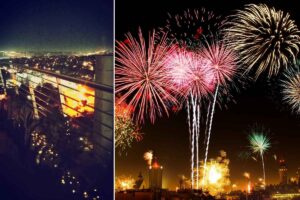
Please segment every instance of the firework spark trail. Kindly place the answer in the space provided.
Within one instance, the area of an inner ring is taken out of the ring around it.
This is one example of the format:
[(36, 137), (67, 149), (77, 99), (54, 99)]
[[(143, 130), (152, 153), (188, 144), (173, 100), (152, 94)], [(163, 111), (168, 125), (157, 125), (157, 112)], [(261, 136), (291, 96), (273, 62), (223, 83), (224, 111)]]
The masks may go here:
[(187, 102), (187, 113), (188, 117), (189, 131), (191, 146), (191, 185), (193, 190), (196, 182), (196, 187), (198, 190), (199, 186), (198, 180), (199, 178), (199, 172), (196, 172), (196, 176), (195, 177), (194, 170), (196, 166), (196, 169), (199, 169), (199, 146), (200, 126), (200, 111), (199, 113), (200, 107), (200, 101), (197, 96), (195, 96), (191, 94), (188, 101)]
[(262, 151), (260, 154), (261, 154), (262, 163), (263, 173), (264, 187), (266, 184), (266, 176), (265, 171), (264, 158)]
[(194, 152), (193, 149), (194, 151), (193, 144), (193, 133), (192, 135), (193, 131), (191, 130), (193, 130), (190, 119), (190, 104), (188, 100), (187, 103), (187, 113), (188, 119), (189, 133), (191, 148), (190, 146), (191, 152), (191, 186), (193, 190), (194, 176), (193, 175), (194, 164), (194, 160), (193, 156)]
[[(197, 97), (198, 96), (191, 96), (192, 110), (193, 110), (192, 119), (192, 139), (193, 137), (192, 144), (193, 152), (192, 156), (193, 168), (194, 169), (195, 165), (195, 139), (198, 140), (196, 139), (197, 129), (196, 113)], [(194, 171), (193, 169), (193, 180), (192, 180), (193, 182), (192, 187), (193, 185), (192, 189), (194, 189)], [(197, 163), (196, 164), (197, 166)]]
[[(197, 97), (196, 95), (193, 101), (193, 123), (194, 131), (193, 129), (194, 143), (194, 163), (196, 160), (196, 166), (195, 164), (196, 168), (198, 166), (197, 159), (198, 161), (197, 155), (198, 151), (197, 153), (197, 144), (198, 146), (197, 142), (198, 138), (197, 140), (198, 131), (197, 118)], [(197, 175), (196, 177), (196, 182), (197, 180)], [(196, 150), (196, 155), (195, 153)]]
[(241, 62), (244, 64), (246, 73), (251, 71), (255, 72), (255, 78), (257, 79), (262, 72), (268, 71), (268, 76), (270, 77), (278, 74), (281, 68), (287, 68), (287, 66), (290, 62), (295, 63), (300, 46), (300, 33), (294, 20), (290, 19), (290, 14), (274, 8), (271, 8), (264, 4), (254, 5), (256, 4), (249, 4), (245, 6), (244, 10), (238, 10), (235, 15), (231, 16), (227, 23), (228, 27), (225, 30), (225, 37), (228, 45), (240, 55)]
[[(214, 96), (214, 98), (213, 102), (210, 116), (210, 120), (208, 132), (208, 136), (207, 140), (205, 153), (204, 168), (204, 173), (205, 171), (207, 160), (209, 147), (211, 132), (213, 119), (215, 108), (215, 107), (217, 96), (219, 85), (220, 84), (217, 84)], [(203, 179), (205, 179), (205, 174), (206, 176), (205, 172), (203, 175)]]
[[(200, 113), (198, 113), (197, 105), (201, 103), (199, 98), (205, 97), (213, 91), (216, 90), (215, 97), (212, 107), (213, 107), (210, 119), (212, 119), (218, 93), (219, 84), (224, 84), (228, 81), (231, 81), (236, 69), (235, 57), (234, 54), (225, 47), (224, 43), (220, 42), (214, 42), (202, 48), (199, 54), (193, 52), (189, 52), (180, 49), (169, 57), (170, 62), (167, 62), (170, 76), (170, 80), (174, 82), (174, 84), (180, 87), (181, 93), (189, 103), (188, 110), (189, 108), (189, 121), (191, 128), (191, 157), (192, 167), (194, 170), (195, 164), (195, 159), (197, 163), (199, 156), (199, 143), (198, 139), (200, 134)], [(194, 173), (191, 177), (192, 182), (192, 186), (194, 186)], [(211, 129), (208, 134), (209, 134), (207, 139), (210, 140)], [(212, 121), (210, 121), (210, 126), (211, 128)], [(195, 154), (195, 146), (196, 148), (196, 157)], [(209, 141), (206, 142), (209, 146)], [(196, 145), (194, 144), (196, 139)], [(196, 165), (198, 168), (198, 163)]]
[(199, 189), (199, 172), (200, 168), (199, 170), (200, 165), (199, 160), (199, 142), (200, 132), (201, 128), (200, 123), (201, 119), (200, 121), (201, 114), (200, 105), (200, 101), (199, 99), (199, 104), (197, 106), (197, 126), (196, 143), (196, 157), (197, 169), (196, 173), (197, 171), (197, 179), (196, 181), (197, 185), (197, 189)]
[[(191, 167), (192, 171), (191, 176), (192, 190), (194, 187), (196, 182), (196, 189), (199, 189), (199, 171), (198, 171), (200, 166), (199, 157), (199, 147), (200, 127), (200, 116), (201, 118), (200, 109), (200, 100), (201, 98), (191, 94), (189, 99), (187, 102), (188, 108), (188, 112), (187, 110), (189, 125), (192, 123), (191, 126), (190, 132), (189, 132), (191, 140)], [(195, 167), (197, 169), (196, 172), (196, 176), (194, 175), (194, 171)], [(190, 111), (191, 109), (192, 113)]]
[(237, 70), (236, 57), (234, 53), (227, 48), (223, 42), (216, 41), (209, 44), (200, 51), (201, 56), (208, 61), (213, 78), (209, 83), (211, 89), (215, 87), (215, 92), (213, 100), (211, 107), (211, 111), (209, 119), (209, 126), (207, 136), (205, 155), (204, 168), (206, 165), (211, 135), (212, 125), (215, 109), (216, 102), (219, 90), (220, 85), (226, 85), (227, 82), (231, 82)]
[(182, 99), (186, 101), (187, 105), (187, 119), (189, 127), (189, 131), (191, 148), (191, 184), (193, 189), (195, 185), (195, 177), (197, 181), (197, 174), (194, 175), (194, 170), (195, 166), (199, 168), (199, 146), (200, 124), (200, 113), (197, 111), (200, 111), (200, 101), (201, 97), (206, 95), (210, 92), (209, 83), (213, 80), (213, 75), (208, 69), (209, 63), (206, 59), (205, 61), (200, 58), (198, 54), (181, 49), (179, 49), (169, 56), (167, 66), (169, 73), (170, 77), (169, 79), (180, 89), (180, 93), (183, 97)]
[(253, 153), (256, 153), (260, 155), (262, 162), (263, 173), (264, 179), (264, 187), (266, 184), (265, 167), (264, 162), (264, 158), (263, 154), (270, 149), (271, 145), (270, 143), (270, 139), (264, 134), (263, 130), (258, 129), (258, 130), (255, 129), (248, 137), (248, 139), (250, 143), (250, 147)]
[(204, 132), (205, 136), (204, 141), (204, 146), (206, 144), (207, 140), (207, 134), (209, 121), (210, 111), (211, 102), (210, 104), (210, 101), (207, 109), (206, 123), (205, 128), (205, 134)]

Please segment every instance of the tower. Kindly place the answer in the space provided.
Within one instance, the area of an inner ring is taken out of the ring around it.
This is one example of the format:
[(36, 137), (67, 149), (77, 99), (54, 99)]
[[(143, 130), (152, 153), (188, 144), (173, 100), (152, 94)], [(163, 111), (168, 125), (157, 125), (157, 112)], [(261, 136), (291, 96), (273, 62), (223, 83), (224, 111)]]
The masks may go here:
[(299, 186), (300, 184), (300, 168), (299, 166), (296, 173), (297, 183)]
[(279, 162), (279, 174), (280, 184), (286, 184), (288, 183), (287, 170), (286, 163), (284, 159), (280, 159)]
[(179, 178), (179, 188), (180, 190), (184, 190), (184, 189), (188, 188), (187, 183), (188, 179), (183, 175), (182, 174)]
[(159, 164), (156, 157), (155, 156), (150, 167), (149, 168), (149, 188), (152, 189), (162, 189), (162, 177), (163, 167), (160, 165)]
[(143, 176), (142, 175), (140, 171), (138, 178), (135, 182), (134, 189), (140, 189), (141, 186), (144, 180)]

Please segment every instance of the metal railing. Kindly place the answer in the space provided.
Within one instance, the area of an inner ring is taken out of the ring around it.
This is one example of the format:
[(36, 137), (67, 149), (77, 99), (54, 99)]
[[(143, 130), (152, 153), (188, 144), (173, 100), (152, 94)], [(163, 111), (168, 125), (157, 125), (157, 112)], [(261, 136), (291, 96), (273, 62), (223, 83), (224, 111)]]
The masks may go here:
[[(108, 85), (85, 80), (56, 73), (51, 71), (23, 66), (14, 66), (6, 71), (11, 75), (6, 81), (12, 84), (15, 90), (15, 92), (27, 98), (26, 105), (34, 111), (35, 118), (44, 117), (54, 114), (53, 105), (57, 105), (64, 116), (72, 120), (83, 129), (94, 139), (95, 153), (101, 157), (111, 156), (111, 160), (113, 157), (113, 103), (113, 87)], [(73, 86), (80, 86), (84, 87), (89, 91), (84, 94), (79, 88)], [(81, 103), (81, 109), (75, 106), (70, 105), (68, 101), (79, 106)], [(84, 96), (87, 95), (85, 99), (80, 99), (76, 94)], [(94, 100), (88, 103), (87, 99)], [(107, 156), (103, 155), (104, 151)], [(96, 149), (98, 146), (99, 150)], [(83, 103), (82, 101), (87, 101)]]

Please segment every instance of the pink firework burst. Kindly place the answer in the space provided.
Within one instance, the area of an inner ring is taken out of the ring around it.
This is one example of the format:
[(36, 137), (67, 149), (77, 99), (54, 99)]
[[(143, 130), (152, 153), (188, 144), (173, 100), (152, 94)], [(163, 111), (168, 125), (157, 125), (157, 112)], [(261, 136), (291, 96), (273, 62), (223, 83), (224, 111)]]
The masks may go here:
[(166, 61), (165, 56), (170, 54), (174, 51), (174, 47), (167, 44), (165, 35), (156, 45), (154, 42), (154, 37), (155, 33), (149, 33), (149, 41), (147, 46), (140, 28), (139, 30), (138, 39), (135, 39), (129, 32), (126, 36), (126, 43), (117, 41), (116, 50), (116, 69), (115, 71), (116, 77), (115, 81), (116, 85), (116, 93), (121, 94), (120, 101), (127, 101), (129, 106), (133, 107), (133, 116), (136, 120), (138, 124), (144, 123), (145, 118), (149, 118), (153, 124), (157, 116), (162, 116), (164, 113), (168, 115), (168, 109), (178, 102), (174, 96), (175, 89), (168, 79), (165, 64)]
[(236, 73), (237, 69), (237, 65), (236, 61), (237, 61), (235, 54), (225, 46), (223, 42), (220, 42), (216, 41), (218, 42), (214, 42), (211, 44), (207, 44), (207, 47), (202, 47), (199, 53), (201, 57), (201, 58), (205, 63), (209, 63), (209, 68), (212, 74), (214, 75), (215, 83), (224, 85), (227, 81), (231, 81), (234, 76)]
[(166, 68), (168, 69), (169, 73), (169, 80), (180, 90), (180, 94), (186, 97), (191, 94), (198, 96), (205, 96), (213, 90), (215, 84), (215, 80), (214, 75), (210, 69), (211, 65), (209, 59), (204, 59), (198, 54), (194, 52), (188, 51), (182, 48), (179, 48), (171, 54), (167, 56)]

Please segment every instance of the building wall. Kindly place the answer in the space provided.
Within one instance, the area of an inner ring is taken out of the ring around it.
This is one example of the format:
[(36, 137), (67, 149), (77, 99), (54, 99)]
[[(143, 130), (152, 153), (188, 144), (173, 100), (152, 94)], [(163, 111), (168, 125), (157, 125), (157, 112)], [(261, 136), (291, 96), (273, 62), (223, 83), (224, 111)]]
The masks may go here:
[(287, 172), (287, 168), (286, 167), (282, 167), (280, 168), (279, 169), (279, 174), (280, 184), (287, 184), (288, 182)]
[(154, 189), (161, 189), (162, 187), (162, 169), (156, 169), (153, 168), (149, 169), (149, 188)]

